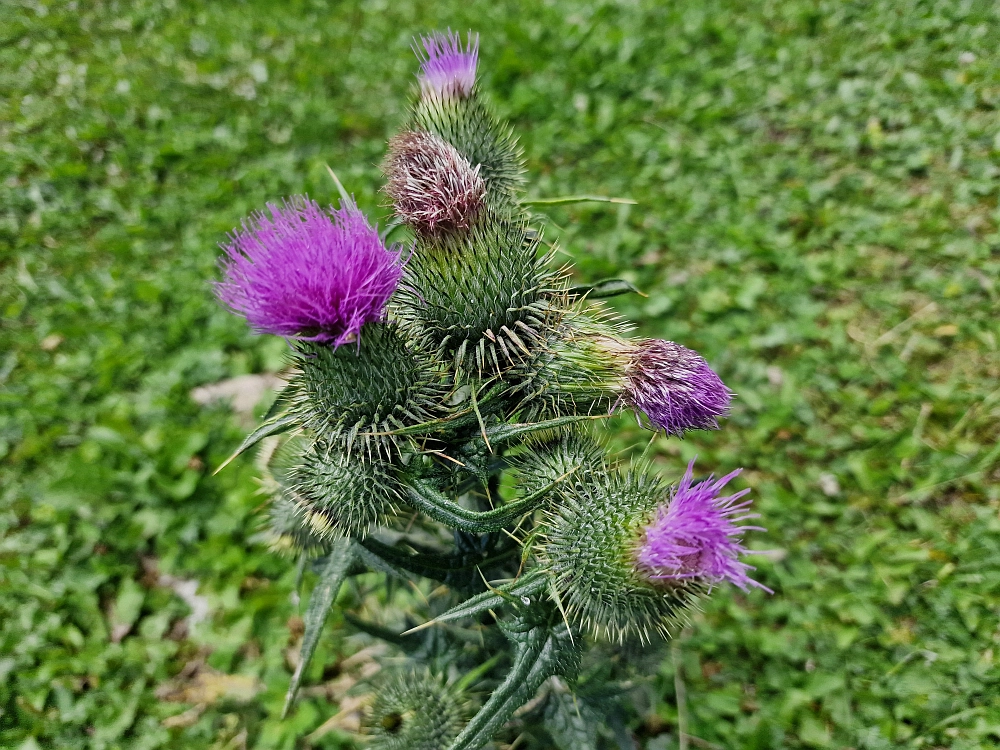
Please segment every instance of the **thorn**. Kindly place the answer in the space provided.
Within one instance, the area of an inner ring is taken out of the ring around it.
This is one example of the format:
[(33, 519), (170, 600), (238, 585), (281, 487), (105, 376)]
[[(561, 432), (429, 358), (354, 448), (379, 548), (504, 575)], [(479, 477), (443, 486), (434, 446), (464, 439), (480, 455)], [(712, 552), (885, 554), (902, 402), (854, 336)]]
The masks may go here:
[(334, 182), (343, 201), (351, 201), (351, 197), (347, 192), (337, 176), (330, 166), (326, 164), (326, 168), (330, 176)]

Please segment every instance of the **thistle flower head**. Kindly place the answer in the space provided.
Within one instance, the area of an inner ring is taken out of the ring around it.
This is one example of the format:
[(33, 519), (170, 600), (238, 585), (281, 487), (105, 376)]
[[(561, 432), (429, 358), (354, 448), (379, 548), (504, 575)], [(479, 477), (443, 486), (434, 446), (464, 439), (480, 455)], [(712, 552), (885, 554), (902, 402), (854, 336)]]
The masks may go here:
[(465, 98), (470, 95), (475, 83), (478, 58), (479, 36), (469, 31), (464, 51), (462, 46), (460, 34), (450, 31), (446, 33), (436, 32), (419, 40), (423, 48), (415, 47), (416, 54), (421, 61), (420, 73), (418, 77), (423, 98), (434, 99)]
[(735, 471), (715, 481), (713, 476), (692, 486), (693, 460), (668, 503), (657, 508), (650, 523), (645, 527), (635, 557), (638, 568), (649, 580), (682, 583), (689, 579), (712, 585), (727, 581), (746, 591), (752, 586), (771, 591), (749, 577), (747, 571), (754, 569), (738, 558), (748, 552), (742, 544), (742, 535), (749, 530), (763, 530), (757, 526), (738, 525), (743, 521), (759, 517), (748, 511), (750, 500), (741, 500), (750, 490), (743, 490), (727, 497), (719, 497), (720, 490), (740, 471)]
[(353, 202), (345, 201), (340, 210), (323, 211), (318, 204), (304, 197), (295, 197), (279, 206), (269, 203), (267, 212), (253, 213), (222, 247), (226, 254), (222, 261), (223, 280), (215, 285), (219, 300), (244, 317), (257, 332), (330, 343), (335, 347), (356, 340), (364, 323), (381, 319), (386, 304), (403, 275), (399, 248), (386, 248), (376, 231)]
[(312, 537), (325, 542), (345, 536), (365, 536), (372, 526), (382, 524), (395, 512), (401, 493), (391, 466), (380, 461), (363, 461), (317, 442), (302, 454), (299, 464), (291, 469), (286, 480), (288, 498), (294, 506), (294, 512), (298, 522)]
[(462, 693), (430, 673), (427, 669), (396, 673), (378, 680), (374, 699), (364, 718), (363, 727), (373, 740), (369, 746), (373, 750), (437, 750), (448, 746), (460, 731), (465, 717), (466, 701)]
[(625, 369), (625, 381), (622, 401), (646, 415), (651, 425), (670, 434), (680, 434), (689, 429), (714, 429), (718, 428), (717, 417), (727, 415), (732, 394), (718, 376), (698, 353), (670, 341), (649, 339), (638, 342), (632, 349), (630, 359)]
[(388, 181), (385, 190), (394, 203), (397, 214), (422, 234), (432, 234), (437, 231), (468, 228), (482, 208), (487, 189), (478, 166), (474, 168), (456, 148), (436, 135), (420, 131), (404, 131), (389, 141), (389, 151), (384, 168)]
[(542, 532), (539, 536), (538, 556), (552, 577), (553, 585), (569, 621), (573, 626), (620, 643), (635, 636), (645, 643), (655, 634), (667, 637), (677, 629), (687, 610), (705, 590), (705, 583), (698, 579), (682, 580), (670, 585), (651, 579), (640, 571), (635, 561), (635, 549), (644, 524), (663, 496), (665, 488), (659, 481), (642, 473), (596, 470), (589, 472), (577, 472), (561, 485), (559, 500), (547, 509)]

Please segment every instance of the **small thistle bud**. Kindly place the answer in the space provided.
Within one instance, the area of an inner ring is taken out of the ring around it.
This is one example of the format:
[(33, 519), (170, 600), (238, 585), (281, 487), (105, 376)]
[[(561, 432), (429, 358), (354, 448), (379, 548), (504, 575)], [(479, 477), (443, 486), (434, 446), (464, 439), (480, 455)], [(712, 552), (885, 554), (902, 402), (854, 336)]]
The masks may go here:
[(326, 541), (345, 536), (365, 536), (372, 526), (378, 525), (394, 512), (401, 497), (401, 491), (390, 466), (377, 461), (363, 461), (336, 450), (317, 444), (303, 454), (298, 465), (291, 469), (287, 478), (288, 496), (311, 535)]
[(299, 343), (294, 350), (292, 362), (296, 369), (285, 391), (293, 414), (297, 416), (300, 426), (330, 444), (338, 444), (345, 453), (359, 453), (363, 457), (379, 456), (387, 458), (396, 455), (407, 439), (390, 434), (395, 430), (431, 419), (437, 414), (444, 390), (438, 378), (407, 344), (393, 323), (365, 325), (359, 346), (335, 349), (315, 343)]
[[(529, 494), (554, 482), (572, 478), (573, 482), (584, 481), (589, 473), (604, 467), (603, 451), (597, 442), (585, 435), (573, 431), (538, 445), (530, 445), (526, 451), (515, 459), (514, 464), (517, 470), (524, 493)], [(564, 485), (556, 485), (556, 492), (571, 491), (572, 483), (568, 482)]]
[(747, 511), (751, 501), (740, 501), (750, 490), (743, 490), (727, 497), (719, 497), (719, 493), (732, 478), (739, 474), (739, 469), (715, 481), (711, 477), (692, 486), (693, 460), (668, 503), (657, 508), (652, 521), (645, 527), (644, 536), (636, 552), (636, 560), (643, 574), (652, 580), (680, 582), (693, 578), (713, 585), (727, 581), (746, 591), (753, 586), (772, 593), (769, 589), (748, 577), (747, 571), (754, 569), (738, 559), (748, 552), (740, 541), (747, 530), (764, 530), (757, 526), (740, 526), (739, 522), (760, 517)]
[(276, 495), (269, 505), (265, 521), (265, 526), (262, 536), (272, 551), (278, 554), (295, 555), (302, 553), (310, 556), (319, 555), (328, 549), (327, 540), (315, 532), (295, 503), (284, 495)]
[(728, 413), (732, 393), (699, 354), (673, 342), (646, 338), (633, 345), (630, 358), (625, 370), (625, 385), (622, 397), (627, 404), (646, 415), (651, 425), (670, 434), (679, 434), (692, 429), (718, 429), (717, 418)]
[(423, 49), (415, 46), (415, 51), (421, 62), (421, 68), (418, 76), (422, 97), (429, 99), (467, 98), (471, 93), (475, 84), (478, 59), (479, 36), (469, 32), (464, 51), (462, 47), (460, 35), (449, 30), (447, 34), (438, 32), (419, 39)]
[(462, 729), (464, 715), (464, 702), (460, 694), (426, 670), (416, 672), (398, 673), (378, 681), (374, 700), (365, 717), (363, 727), (372, 738), (369, 750), (440, 750), (447, 747)]
[(399, 247), (386, 248), (377, 232), (353, 203), (345, 201), (340, 210), (323, 211), (317, 203), (298, 196), (280, 206), (268, 204), (269, 216), (261, 211), (250, 216), (223, 247), (223, 280), (215, 285), (219, 299), (236, 313), (242, 314), (257, 332), (339, 345), (356, 340), (363, 324), (383, 318), (385, 305), (403, 276)]
[(401, 322), (426, 351), (439, 351), (439, 356), (453, 360), (456, 369), (465, 374), (500, 374), (516, 362), (526, 361), (546, 331), (562, 313), (559, 303), (565, 284), (564, 276), (548, 267), (549, 258), (538, 253), (539, 240), (522, 223), (487, 215), (487, 219), (476, 222), (469, 232), (440, 235), (423, 242), (408, 264), (398, 297), (399, 305), (394, 310)]
[(482, 209), (486, 191), (486, 183), (480, 175), (478, 165), (474, 168), (464, 156), (453, 146), (434, 134), (418, 131), (408, 131), (395, 136), (389, 143), (389, 151), (384, 170), (388, 180), (385, 190), (393, 202), (398, 215), (420, 233), (424, 234), (468, 228)]
[(746, 551), (739, 543), (739, 535), (748, 528), (734, 525), (745, 517), (746, 503), (735, 503), (743, 494), (718, 500), (718, 491), (732, 475), (719, 482), (690, 486), (690, 469), (672, 496), (660, 482), (643, 474), (594, 471), (560, 492), (560, 503), (550, 506), (539, 545), (539, 558), (552, 574), (556, 590), (571, 624), (619, 642), (634, 635), (646, 642), (654, 632), (667, 637), (692, 603), (714, 585), (725, 579), (747, 586), (746, 567), (736, 557)]

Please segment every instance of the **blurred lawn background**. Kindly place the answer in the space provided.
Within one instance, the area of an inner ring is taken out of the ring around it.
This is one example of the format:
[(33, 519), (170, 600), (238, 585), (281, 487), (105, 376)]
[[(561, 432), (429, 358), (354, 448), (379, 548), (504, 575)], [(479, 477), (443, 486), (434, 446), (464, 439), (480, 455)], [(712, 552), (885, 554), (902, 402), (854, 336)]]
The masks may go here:
[[(649, 448), (660, 470), (675, 476), (695, 453), (702, 471), (741, 467), (769, 531), (753, 535), (761, 577), (775, 595), (720, 589), (695, 620), (676, 660), (665, 659), (637, 735), (648, 748), (676, 747), (675, 663), (683, 665), (691, 733), (704, 748), (981, 748), (1000, 743), (1000, 486), (998, 317), (1000, 128), (1000, 6), (987, 1), (575, 2), (348, 0), (341, 2), (0, 2), (0, 748), (352, 748), (343, 732), (310, 734), (338, 710), (322, 693), (352, 644), (326, 638), (309, 680), (316, 687), (284, 723), (278, 717), (297, 635), (291, 566), (254, 540), (259, 497), (251, 458), (211, 476), (248, 427), (224, 405), (202, 408), (189, 395), (196, 386), (281, 368), (282, 342), (255, 337), (210, 294), (219, 240), (249, 211), (294, 192), (332, 201), (329, 163), (366, 209), (381, 214), (378, 165), (388, 136), (402, 120), (416, 65), (410, 49), (412, 35), (449, 26), (482, 32), (481, 84), (520, 134), (528, 159), (531, 197), (585, 193), (632, 197), (639, 205), (553, 208), (547, 232), (573, 257), (581, 280), (623, 275), (649, 294), (614, 301), (644, 334), (673, 339), (702, 351), (740, 398), (722, 431), (656, 442)], [(620, 446), (640, 453), (648, 438), (621, 419)], [(191, 625), (191, 603), (208, 615)]]

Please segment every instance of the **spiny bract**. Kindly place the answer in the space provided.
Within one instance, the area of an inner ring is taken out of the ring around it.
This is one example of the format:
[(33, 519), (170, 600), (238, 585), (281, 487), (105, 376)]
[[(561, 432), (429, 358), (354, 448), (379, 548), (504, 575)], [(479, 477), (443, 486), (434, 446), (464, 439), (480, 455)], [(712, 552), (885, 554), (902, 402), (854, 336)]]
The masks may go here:
[(577, 431), (569, 431), (549, 440), (528, 443), (525, 451), (513, 459), (513, 467), (518, 475), (523, 494), (529, 494), (554, 482), (560, 481), (552, 492), (557, 495), (563, 492), (571, 492), (576, 482), (587, 482), (592, 473), (604, 470), (604, 451), (599, 443), (589, 436)]
[(502, 373), (514, 363), (526, 360), (563, 313), (565, 277), (549, 267), (548, 258), (539, 255), (537, 238), (532, 237), (521, 222), (491, 219), (478, 223), (467, 233), (435, 238), (420, 242), (407, 267), (394, 312), (408, 332), (419, 339), (422, 347), (453, 361), (453, 367), (466, 373), (485, 376)]
[(619, 338), (624, 328), (601, 309), (591, 305), (585, 307), (578, 303), (568, 309), (558, 325), (549, 328), (542, 344), (536, 348), (531, 359), (515, 366), (509, 380), (521, 399), (517, 409), (522, 420), (531, 421), (577, 414), (609, 414), (618, 403), (625, 381), (625, 362), (610, 353), (606, 341)]

